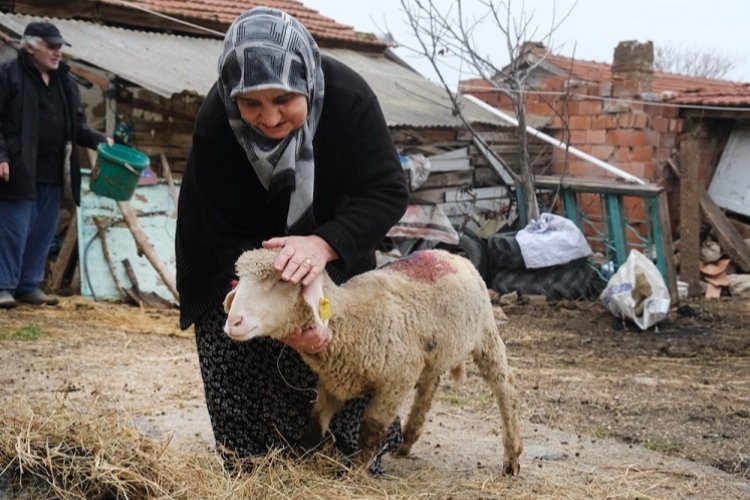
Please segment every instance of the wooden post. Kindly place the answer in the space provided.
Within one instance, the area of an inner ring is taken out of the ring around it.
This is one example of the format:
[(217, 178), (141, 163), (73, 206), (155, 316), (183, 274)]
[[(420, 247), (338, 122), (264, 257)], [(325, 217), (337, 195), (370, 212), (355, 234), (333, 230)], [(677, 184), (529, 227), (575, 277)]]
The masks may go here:
[(51, 268), (48, 288), (51, 293), (58, 293), (61, 288), (64, 277), (72, 259), (76, 254), (78, 238), (77, 237), (77, 218), (76, 211), (74, 208), (73, 214), (60, 250), (56, 259)]
[(117, 203), (134, 238), (139, 256), (144, 254), (160, 276), (167, 287), (179, 302), (179, 294), (177, 290), (175, 278), (161, 260), (147, 236), (140, 223), (134, 210), (128, 201), (121, 201)]
[(121, 299), (125, 298), (126, 296), (124, 289), (118, 277), (110, 256), (106, 236), (106, 228), (104, 223), (98, 217), (94, 216), (93, 221), (96, 225), (98, 237), (99, 237), (103, 256), (108, 267), (111, 275), (115, 284), (116, 289)]
[(174, 210), (170, 217), (177, 218), (178, 195), (176, 187), (174, 182), (169, 164), (166, 155), (163, 153), (161, 153), (162, 173), (168, 184), (170, 193), (174, 206)]
[[(680, 144), (680, 242), (679, 246), (680, 254), (680, 279), (688, 284), (688, 297), (701, 296), (700, 255), (700, 236), (701, 222), (700, 197), (701, 191), (699, 183), (700, 151), (700, 142), (695, 133), (686, 135)], [(696, 132), (700, 133), (700, 128)]]
[(653, 238), (657, 257), (656, 262), (669, 290), (673, 305), (679, 305), (679, 297), (676, 282), (676, 277), (672, 244), (670, 216), (669, 213), (667, 195), (665, 191), (661, 191), (657, 196), (646, 198), (647, 204), (651, 219), (651, 225), (653, 229)]

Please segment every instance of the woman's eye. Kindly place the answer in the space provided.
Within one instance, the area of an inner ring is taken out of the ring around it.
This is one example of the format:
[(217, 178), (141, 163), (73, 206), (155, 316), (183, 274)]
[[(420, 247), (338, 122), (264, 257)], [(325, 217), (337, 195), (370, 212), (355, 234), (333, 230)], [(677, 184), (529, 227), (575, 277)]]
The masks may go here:
[(240, 101), (239, 101), (241, 106), (247, 108), (256, 108), (260, 106), (260, 104), (258, 101), (246, 100), (242, 100)]

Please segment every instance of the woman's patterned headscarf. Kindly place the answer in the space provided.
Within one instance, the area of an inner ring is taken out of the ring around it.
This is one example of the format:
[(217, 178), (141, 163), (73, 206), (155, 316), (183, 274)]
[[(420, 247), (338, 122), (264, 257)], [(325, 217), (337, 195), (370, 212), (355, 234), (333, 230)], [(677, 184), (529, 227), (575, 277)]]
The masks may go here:
[[(272, 198), (285, 188), (292, 189), (286, 229), (288, 234), (308, 233), (314, 226), (312, 207), (314, 182), (314, 160), (312, 142), (322, 110), (324, 91), (324, 80), (318, 46), (304, 26), (294, 18), (283, 11), (257, 6), (241, 14), (230, 26), (225, 37), (224, 48), (218, 64), (219, 73), (218, 86), (233, 131), (260, 180)], [(236, 96), (241, 93), (269, 88), (279, 89), (307, 95), (308, 113), (305, 124), (282, 140), (269, 139), (242, 119), (236, 103)]]

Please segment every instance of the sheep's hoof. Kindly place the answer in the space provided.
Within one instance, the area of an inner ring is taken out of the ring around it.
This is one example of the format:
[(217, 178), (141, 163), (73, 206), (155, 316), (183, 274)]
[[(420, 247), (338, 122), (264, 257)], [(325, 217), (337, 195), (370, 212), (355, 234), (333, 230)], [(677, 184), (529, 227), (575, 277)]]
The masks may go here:
[(503, 464), (503, 475), (517, 476), (520, 472), (520, 461), (516, 458), (512, 460), (505, 460)]

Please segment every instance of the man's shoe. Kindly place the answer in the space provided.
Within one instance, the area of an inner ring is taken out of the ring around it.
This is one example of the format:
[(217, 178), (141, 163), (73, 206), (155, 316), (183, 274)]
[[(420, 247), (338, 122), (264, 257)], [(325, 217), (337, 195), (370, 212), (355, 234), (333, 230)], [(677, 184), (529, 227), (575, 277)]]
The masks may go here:
[(16, 307), (17, 303), (11, 293), (5, 290), (0, 290), (0, 309), (8, 309)]
[(53, 306), (58, 304), (59, 302), (57, 297), (50, 296), (46, 294), (39, 288), (35, 288), (34, 290), (26, 294), (16, 297), (16, 301), (34, 305), (49, 305)]

